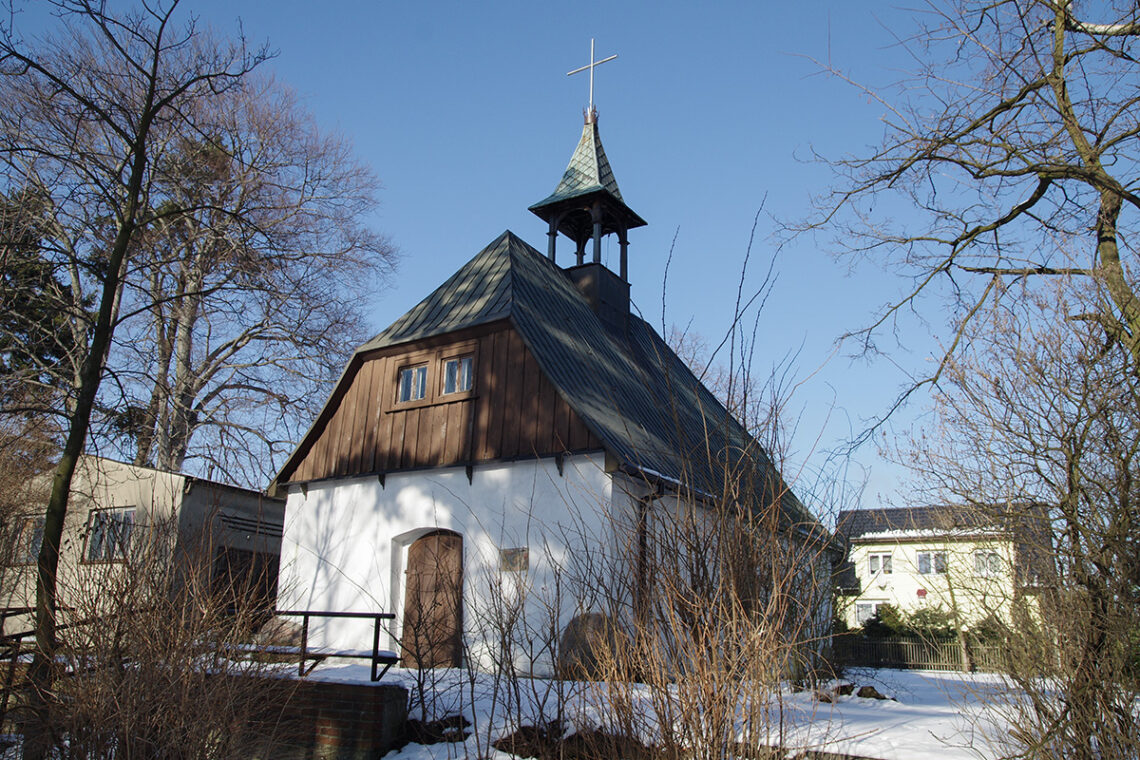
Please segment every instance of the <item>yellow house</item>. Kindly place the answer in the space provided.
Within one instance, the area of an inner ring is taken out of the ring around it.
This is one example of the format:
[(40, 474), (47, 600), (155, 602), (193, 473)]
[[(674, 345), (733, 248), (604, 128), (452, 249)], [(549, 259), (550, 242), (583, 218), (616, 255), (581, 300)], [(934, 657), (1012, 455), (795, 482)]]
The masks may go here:
[(860, 627), (886, 603), (908, 614), (923, 609), (940, 609), (949, 612), (956, 628), (968, 629), (991, 617), (1010, 624), (1016, 600), (1034, 598), (1047, 571), (1042, 525), (1025, 519), (1025, 510), (1015, 510), (1016, 519), (1001, 519), (995, 511), (962, 506), (929, 506), (925, 507), (845, 510), (840, 512), (836, 533), (847, 545), (847, 560), (839, 575), (839, 600), (836, 611), (849, 627)]

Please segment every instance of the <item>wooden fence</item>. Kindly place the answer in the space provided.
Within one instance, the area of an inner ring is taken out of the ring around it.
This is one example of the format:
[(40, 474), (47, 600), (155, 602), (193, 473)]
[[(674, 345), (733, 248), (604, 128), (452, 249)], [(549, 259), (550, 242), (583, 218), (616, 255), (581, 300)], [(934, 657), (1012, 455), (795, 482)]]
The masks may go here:
[[(858, 635), (838, 635), (833, 638), (833, 651), (836, 658), (842, 664), (852, 666), (904, 669), (922, 669), (952, 671), (967, 670), (961, 645), (957, 640), (943, 641), (931, 641), (916, 639), (866, 639)], [(1005, 657), (1001, 646), (971, 644), (968, 650), (975, 670), (991, 672), (1002, 671), (1005, 667)]]

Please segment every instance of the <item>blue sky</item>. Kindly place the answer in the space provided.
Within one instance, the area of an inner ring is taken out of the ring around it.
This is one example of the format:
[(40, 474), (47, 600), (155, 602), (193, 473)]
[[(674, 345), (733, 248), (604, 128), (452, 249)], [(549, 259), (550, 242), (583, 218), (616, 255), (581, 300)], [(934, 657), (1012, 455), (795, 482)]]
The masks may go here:
[[(895, 80), (909, 63), (892, 34), (912, 26), (911, 12), (849, 1), (682, 3), (401, 2), (185, 0), (182, 7), (225, 34), (242, 28), (252, 43), (267, 41), (279, 54), (269, 65), (278, 77), (296, 89), (324, 127), (344, 134), (384, 183), (376, 222), (403, 254), (398, 276), (368, 307), (376, 332), (403, 313), (506, 228), (545, 250), (545, 225), (526, 208), (552, 192), (579, 137), (588, 78), (564, 73), (588, 62), (590, 39), (596, 37), (598, 58), (617, 53), (619, 58), (598, 68), (595, 89), (601, 135), (624, 198), (650, 225), (630, 233), (632, 299), (650, 323), (661, 325), (665, 263), (672, 245), (664, 322), (690, 326), (715, 344), (727, 329), (754, 216), (762, 208), (748, 283), (756, 285), (773, 253), (774, 220), (804, 218), (812, 196), (836, 182), (827, 166), (813, 159), (813, 151), (831, 157), (865, 152), (880, 139), (882, 108), (850, 85), (820, 72), (826, 60), (872, 86)], [(800, 381), (787, 412), (798, 420), (791, 455), (809, 469), (821, 467), (825, 452), (882, 412), (933, 344), (924, 331), (907, 335), (907, 349), (893, 350), (889, 360), (853, 361), (834, 349), (837, 337), (870, 321), (876, 310), (907, 286), (875, 265), (853, 270), (830, 254), (828, 240), (804, 238), (780, 250), (775, 266), (779, 281), (760, 318), (755, 372), (795, 353), (794, 376)], [(903, 473), (867, 447), (855, 459), (871, 474), (863, 505), (905, 498), (896, 488)], [(603, 249), (616, 260), (616, 240)], [(561, 263), (573, 254), (563, 241)]]
[[(624, 198), (650, 225), (631, 233), (630, 268), (633, 301), (652, 324), (662, 322), (662, 285), (670, 247), (665, 323), (688, 324), (715, 344), (727, 329), (754, 217), (762, 207), (748, 282), (757, 285), (773, 252), (774, 219), (802, 219), (813, 195), (835, 184), (829, 168), (813, 159), (813, 151), (831, 157), (865, 152), (880, 139), (882, 109), (850, 85), (820, 72), (826, 60), (869, 85), (895, 81), (909, 62), (894, 37), (912, 25), (911, 13), (873, 4), (844, 2), (625, 3), (592, 1), (558, 5), (530, 2), (218, 2), (209, 1), (186, 6), (220, 31), (233, 32), (239, 20), (251, 42), (267, 41), (278, 52), (272, 70), (297, 90), (325, 128), (341, 131), (384, 182), (376, 224), (403, 253), (399, 274), (369, 307), (377, 332), (409, 308), (506, 228), (544, 250), (546, 226), (526, 208), (552, 192), (579, 137), (589, 87), (585, 74), (567, 77), (566, 72), (588, 62), (590, 38), (595, 38), (598, 58), (616, 53), (620, 58), (597, 68), (595, 90), (601, 135)], [(803, 239), (781, 250), (775, 264), (779, 282), (760, 319), (754, 371), (762, 374), (792, 352), (797, 386), (787, 413), (798, 421), (790, 455), (810, 471), (823, 466), (824, 454), (887, 408), (906, 378), (899, 368), (921, 368), (929, 337), (912, 333), (889, 360), (853, 361), (834, 347), (839, 335), (861, 325), (907, 284), (871, 265), (850, 271), (822, 239)], [(904, 474), (867, 447), (854, 458), (870, 474), (863, 504), (906, 499), (897, 487)], [(605, 251), (617, 257), (616, 240)], [(562, 261), (572, 255), (564, 241)]]

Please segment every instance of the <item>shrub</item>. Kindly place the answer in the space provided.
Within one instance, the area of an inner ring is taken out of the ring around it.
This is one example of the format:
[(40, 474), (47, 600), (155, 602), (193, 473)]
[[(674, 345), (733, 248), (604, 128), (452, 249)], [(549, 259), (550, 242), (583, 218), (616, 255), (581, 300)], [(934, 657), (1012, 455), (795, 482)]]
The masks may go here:
[(53, 681), (56, 686), (42, 711), (32, 706), (15, 709), (26, 730), (52, 746), (48, 754), (61, 760), (115, 760), (119, 758), (149, 757), (223, 760), (274, 755), (276, 748), (291, 741), (297, 729), (282, 720), (295, 683), (279, 678), (280, 666), (240, 657), (262, 617), (251, 602), (230, 606), (247, 588), (219, 589), (210, 576), (210, 551), (191, 556), (171, 551), (174, 524), (138, 526), (129, 555), (122, 562), (87, 565), (64, 587), (70, 604), (62, 615)]
[(863, 629), (864, 636), (868, 638), (890, 638), (899, 636), (909, 632), (903, 613), (895, 606), (888, 604), (881, 604), (874, 615), (865, 622)]
[(957, 633), (951, 613), (939, 607), (927, 607), (915, 611), (907, 616), (905, 620), (906, 632), (926, 640), (947, 640), (956, 637)]
[(1009, 632), (1008, 627), (994, 616), (990, 615), (975, 625), (968, 629), (968, 635), (971, 644), (980, 645), (990, 645), (1003, 643), (1007, 640)]

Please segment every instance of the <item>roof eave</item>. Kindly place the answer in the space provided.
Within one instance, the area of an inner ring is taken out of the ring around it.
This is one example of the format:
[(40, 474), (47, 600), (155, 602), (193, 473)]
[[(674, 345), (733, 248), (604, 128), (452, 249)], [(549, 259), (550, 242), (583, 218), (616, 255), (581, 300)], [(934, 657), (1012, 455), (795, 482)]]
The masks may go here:
[(620, 199), (616, 197), (600, 184), (569, 194), (554, 194), (527, 208), (546, 223), (559, 214), (568, 210), (579, 209), (585, 210), (588, 205), (587, 201), (591, 202), (599, 196), (603, 202), (611, 207), (611, 211), (624, 222), (626, 229), (633, 229), (647, 225), (646, 221), (642, 218)]

